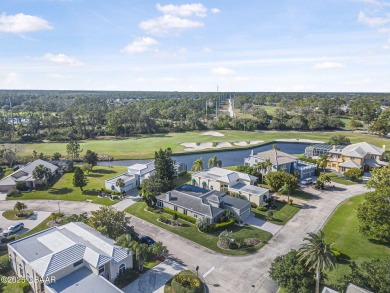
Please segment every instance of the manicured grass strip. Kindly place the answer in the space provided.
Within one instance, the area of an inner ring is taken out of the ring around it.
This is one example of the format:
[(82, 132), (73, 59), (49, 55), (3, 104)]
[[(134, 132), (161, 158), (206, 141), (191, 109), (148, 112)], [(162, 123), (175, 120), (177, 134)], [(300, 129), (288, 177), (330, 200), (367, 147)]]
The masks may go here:
[[(179, 186), (181, 186), (185, 184), (191, 184), (191, 173), (188, 173), (184, 175), (175, 179), (173, 183), (174, 183), (174, 185), (178, 187)], [(188, 166), (189, 168), (192, 166)]]
[[(245, 131), (221, 130), (220, 133), (224, 134), (223, 138), (203, 135), (200, 134), (204, 132), (198, 132), (172, 133), (138, 137), (134, 138), (102, 140), (87, 140), (81, 142), (81, 148), (85, 150), (90, 149), (100, 154), (107, 154), (112, 156), (116, 159), (141, 159), (154, 157), (154, 152), (160, 148), (166, 148), (170, 147), (174, 153), (183, 153), (185, 148), (179, 143), (190, 142), (200, 143), (203, 142), (227, 142), (246, 141), (261, 140), (265, 142), (270, 142), (276, 139), (289, 139), (293, 138), (318, 140), (327, 142), (330, 136), (341, 134), (347, 136), (354, 143), (363, 141), (367, 141), (379, 147), (385, 144), (388, 149), (390, 146), (389, 140), (377, 136), (360, 133), (338, 132), (306, 132), (272, 131), (255, 132)], [(20, 145), (22, 150), (20, 155), (30, 155), (35, 150), (39, 150), (46, 155), (51, 155), (56, 152), (66, 155), (66, 142), (62, 143), (44, 143), (24, 144)]]
[(326, 174), (331, 178), (331, 180), (334, 182), (341, 184), (348, 185), (353, 185), (358, 183), (352, 181), (345, 178), (341, 178), (335, 173), (331, 172)]
[(19, 216), (15, 215), (20, 213), (16, 210), (10, 210), (3, 212), (2, 216), (9, 220), (23, 220), (28, 219), (32, 214), (33, 216), (33, 211), (31, 210), (24, 210), (23, 212), (23, 216), (21, 217), (17, 217)]
[[(279, 202), (275, 202), (275, 203), (277, 207), (274, 209), (268, 209), (274, 213), (273, 218), (273, 220), (269, 220), (269, 222), (280, 225), (284, 225), (285, 224), (300, 210), (300, 206), (294, 204), (290, 205), (286, 203)], [(255, 215), (256, 217), (261, 219), (263, 220), (267, 220), (266, 215), (267, 211), (260, 211), (257, 209), (252, 208), (251, 211), (256, 214)]]
[(87, 175), (89, 182), (86, 187), (83, 188), (85, 194), (78, 188), (73, 187), (73, 177), (74, 173), (65, 173), (52, 187), (47, 190), (35, 191), (28, 193), (24, 193), (18, 197), (7, 197), (7, 200), (18, 200), (41, 199), (58, 200), (81, 201), (92, 200), (92, 203), (107, 205), (113, 205), (119, 201), (113, 201), (108, 198), (98, 198), (98, 192), (104, 185), (104, 181), (121, 173), (126, 172), (126, 167), (120, 166), (111, 167), (97, 166)]
[(18, 239), (23, 238), (25, 237), (33, 234), (44, 230), (49, 228), (48, 224), (51, 220), (51, 216), (49, 216), (38, 225), (36, 227), (21, 235), (15, 235), (15, 238)]
[(291, 194), (292, 199), (294, 199), (294, 197), (295, 197), (302, 200), (311, 200), (313, 197), (314, 196), (310, 193), (304, 191), (300, 189), (299, 189), (295, 191)]
[(335, 288), (337, 287), (338, 281), (344, 275), (350, 273), (349, 264), (350, 261), (360, 262), (375, 259), (382, 259), (390, 257), (390, 247), (379, 243), (374, 240), (371, 241), (360, 233), (358, 231), (357, 212), (357, 208), (360, 203), (364, 201), (364, 195), (359, 195), (344, 202), (335, 212), (323, 229), (325, 233), (327, 243), (334, 243), (341, 251), (344, 255), (340, 261), (336, 269), (327, 273), (328, 278), (325, 282), (325, 284)]
[(247, 238), (258, 238), (262, 240), (262, 242), (256, 246), (252, 248), (233, 250), (226, 250), (222, 249), (217, 246), (218, 236), (220, 232), (216, 232), (211, 234), (199, 232), (195, 225), (179, 220), (183, 226), (177, 227), (172, 227), (158, 222), (157, 219), (160, 215), (144, 211), (146, 204), (143, 202), (138, 202), (125, 209), (126, 212), (142, 219), (178, 235), (222, 254), (237, 255), (244, 255), (252, 253), (259, 249), (272, 237), (271, 233), (247, 225), (240, 227), (235, 225), (229, 229), (238, 237)]

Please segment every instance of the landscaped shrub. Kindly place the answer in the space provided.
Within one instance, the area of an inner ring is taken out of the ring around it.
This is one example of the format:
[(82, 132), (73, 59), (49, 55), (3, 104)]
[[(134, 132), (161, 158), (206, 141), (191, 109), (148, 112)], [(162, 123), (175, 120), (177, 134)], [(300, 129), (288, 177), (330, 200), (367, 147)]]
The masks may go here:
[(257, 210), (262, 211), (267, 211), (268, 209), (264, 206), (259, 206), (258, 205)]
[(169, 219), (166, 217), (162, 215), (158, 218), (158, 222), (159, 220), (160, 222), (168, 224), (169, 223)]
[(4, 254), (6, 255), (0, 256), (0, 274), (4, 274), (10, 270), (11, 268), (10, 266), (8, 254)]
[(172, 217), (173, 220), (177, 220), (178, 218), (178, 217), (177, 213), (174, 213)]
[(179, 218), (186, 221), (194, 224), (196, 223), (196, 219), (190, 216), (186, 215), (183, 214), (172, 210), (167, 208), (163, 208), (164, 213), (171, 214), (169, 215), (177, 214), (178, 218)]
[(292, 205), (293, 201), (292, 199), (289, 199), (288, 202), (289, 205)]
[(187, 173), (187, 171), (183, 171), (179, 173), (178, 176), (178, 177), (182, 177), (186, 175)]
[(229, 220), (227, 221), (215, 224), (215, 229), (213, 230), (217, 231), (221, 230), (225, 230), (234, 225), (235, 220), (234, 218), (230, 218), (231, 219), (227, 219)]
[(337, 259), (341, 256), (341, 252), (339, 248), (337, 246), (333, 245), (331, 247), (331, 251), (333, 254)]
[(138, 277), (139, 273), (131, 268), (127, 268), (126, 270), (121, 273), (119, 273), (117, 277), (114, 281), (114, 284), (120, 288), (122, 288), (128, 285), (129, 284)]
[(267, 210), (266, 215), (267, 220), (272, 220), (273, 218), (273, 212), (272, 211), (268, 211)]
[(186, 270), (179, 273), (174, 276), (171, 282), (171, 286), (173, 290), (173, 292), (178, 293), (203, 293), (204, 289), (202, 281), (192, 272), (188, 270)]
[(251, 202), (251, 208), (257, 208), (258, 207), (256, 203)]
[(206, 218), (198, 218), (196, 222), (198, 229), (202, 232), (209, 233), (214, 231), (215, 229), (215, 224), (213, 223), (208, 223)]
[(24, 183), (26, 182), (22, 182), (18, 181), (17, 183), (16, 181), (16, 189), (20, 191), (28, 191), (29, 189), (29, 187)]
[(8, 197), (17, 197), (21, 195), (21, 193), (18, 189), (14, 188), (15, 189), (11, 189), (7, 194)]
[(1, 239), (0, 240), (1, 243), (7, 243), (15, 240), (15, 236), (10, 236), (12, 237), (5, 237)]

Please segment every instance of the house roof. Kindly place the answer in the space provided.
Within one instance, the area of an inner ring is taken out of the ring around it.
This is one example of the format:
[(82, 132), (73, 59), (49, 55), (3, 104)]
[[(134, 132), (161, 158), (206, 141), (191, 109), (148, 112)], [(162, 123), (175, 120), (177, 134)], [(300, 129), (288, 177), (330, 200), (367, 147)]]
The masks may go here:
[(137, 163), (130, 166), (128, 168), (129, 171), (132, 170), (138, 171), (140, 174), (141, 175), (149, 173), (155, 170), (154, 161), (155, 160), (144, 163)]
[(340, 167), (351, 168), (361, 168), (361, 165), (354, 162), (355, 161), (349, 160), (345, 162), (339, 164)]
[(7, 244), (14, 249), (25, 259), (30, 263), (31, 267), (43, 277), (51, 274), (76, 262), (82, 260), (96, 268), (110, 261), (114, 262), (118, 262), (126, 258), (130, 253), (125, 249), (115, 245), (115, 241), (104, 236), (95, 230), (83, 223), (79, 222), (74, 222), (58, 227), (54, 227), (13, 242)]
[(380, 148), (366, 142), (362, 142), (358, 143), (349, 145), (344, 148), (340, 150), (336, 150), (336, 152), (332, 150), (331, 153), (340, 153), (344, 156), (353, 157), (363, 158), (368, 154), (370, 154), (380, 156), (382, 155), (384, 151)]
[(271, 161), (272, 165), (277, 165), (277, 162), (279, 165), (284, 164), (291, 163), (297, 160), (298, 158), (292, 155), (283, 152), (279, 150), (272, 149), (267, 151), (256, 153), (258, 154), (253, 155), (253, 157), (262, 159), (264, 161), (268, 159)]
[(123, 180), (125, 183), (134, 179), (135, 177), (135, 175), (127, 173), (123, 173), (123, 174), (118, 175), (109, 179), (105, 180), (106, 183), (111, 183), (116, 184), (116, 181), (119, 179), (123, 179)]
[(368, 290), (355, 285), (351, 283), (350, 283), (347, 288), (345, 292), (348, 293), (372, 293), (372, 292)]
[(225, 169), (216, 167), (214, 167), (208, 170), (195, 173), (193, 176), (210, 179), (226, 183), (233, 183), (238, 182), (241, 178), (241, 180), (252, 181), (256, 181), (257, 177), (244, 173)]
[(231, 190), (239, 192), (241, 191), (244, 192), (252, 194), (250, 195), (260, 196), (268, 192), (270, 190), (256, 186), (243, 184), (244, 183), (238, 183), (229, 188)]
[(338, 293), (338, 291), (336, 291), (330, 288), (326, 287), (325, 286), (321, 292), (322, 293)]
[(57, 170), (59, 168), (56, 166), (46, 161), (39, 159), (36, 160), (32, 162), (31, 162), (20, 168), (0, 181), (0, 185), (15, 185), (16, 180), (17, 181), (23, 181), (34, 180), (32, 176), (33, 171), (38, 165), (42, 165), (48, 168), (53, 172)]
[(57, 293), (72, 293), (76, 292), (91, 293), (101, 293), (124, 292), (116, 287), (103, 277), (93, 274), (93, 272), (85, 267), (83, 267), (53, 283), (47, 285), (52, 292)]
[(168, 201), (166, 193), (157, 197), (157, 199), (194, 211), (196, 213), (209, 217), (213, 217), (223, 212), (224, 208), (223, 207), (216, 207), (212, 206), (210, 202), (215, 203), (223, 203), (237, 209), (242, 209), (250, 205), (249, 201), (229, 196), (222, 192), (214, 190), (210, 191), (197, 187), (192, 191), (186, 191), (172, 190), (170, 193), (170, 198)]

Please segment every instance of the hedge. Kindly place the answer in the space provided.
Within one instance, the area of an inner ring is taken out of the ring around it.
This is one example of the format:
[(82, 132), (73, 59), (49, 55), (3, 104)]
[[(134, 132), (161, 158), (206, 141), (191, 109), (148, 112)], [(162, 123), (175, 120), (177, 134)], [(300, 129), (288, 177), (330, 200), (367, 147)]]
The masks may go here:
[(0, 274), (3, 274), (8, 272), (11, 268), (10, 266), (8, 254), (4, 254), (6, 255), (0, 256)]
[(216, 223), (215, 228), (214, 230), (216, 231), (223, 230), (227, 230), (225, 229), (229, 228), (234, 225), (235, 221), (235, 218), (230, 218), (229, 220), (221, 223)]
[(178, 218), (179, 218), (186, 221), (194, 224), (196, 223), (196, 219), (190, 216), (183, 214), (179, 212), (174, 211), (168, 208), (163, 208), (164, 213), (166, 213), (172, 215), (177, 214)]
[(176, 293), (204, 293), (204, 287), (203, 283), (200, 278), (199, 278), (192, 272), (188, 270), (184, 270), (174, 276), (171, 282), (172, 291)]

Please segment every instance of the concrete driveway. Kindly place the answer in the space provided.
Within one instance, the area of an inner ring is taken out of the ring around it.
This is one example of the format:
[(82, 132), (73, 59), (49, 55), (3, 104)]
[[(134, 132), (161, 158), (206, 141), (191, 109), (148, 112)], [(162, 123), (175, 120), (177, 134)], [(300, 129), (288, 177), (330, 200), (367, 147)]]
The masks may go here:
[(164, 289), (165, 283), (177, 273), (184, 269), (183, 265), (173, 260), (168, 258), (164, 262), (149, 270), (145, 273), (139, 278), (121, 290), (127, 293), (149, 293), (156, 292), (163, 293)]
[(280, 231), (280, 229), (284, 226), (274, 224), (261, 219), (257, 218), (252, 214), (243, 222), (246, 224), (248, 224), (259, 229), (266, 231), (274, 235)]
[(43, 211), (35, 212), (35, 214), (28, 219), (24, 220), (15, 220), (17, 221), (9, 220), (7, 219), (2, 216), (3, 212), (4, 211), (0, 211), (0, 229), (1, 227), (4, 231), (5, 230), (10, 226), (18, 222), (20, 222), (24, 223), (24, 229), (20, 231), (19, 231), (15, 234), (21, 234), (25, 233), (34, 228), (50, 215), (52, 213)]

